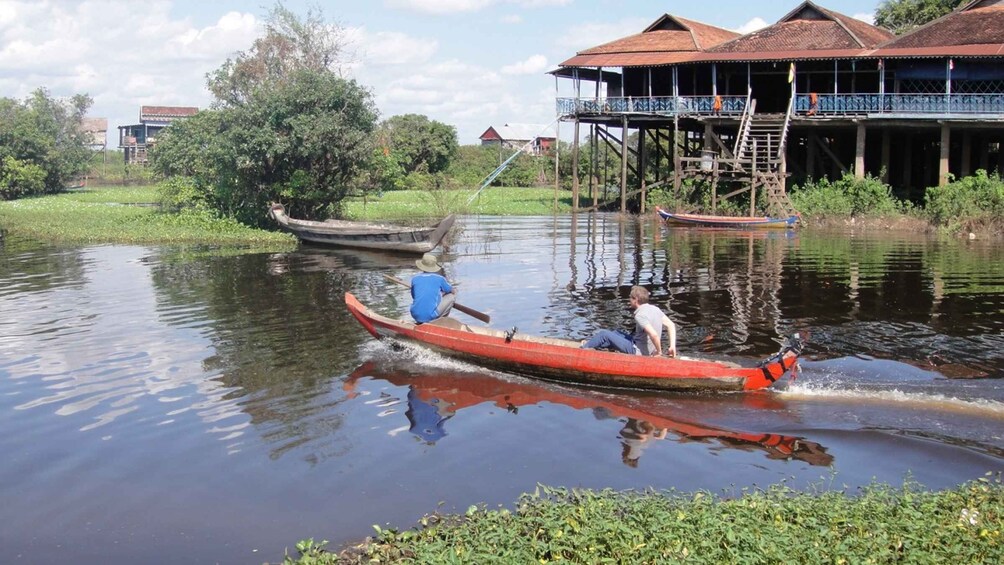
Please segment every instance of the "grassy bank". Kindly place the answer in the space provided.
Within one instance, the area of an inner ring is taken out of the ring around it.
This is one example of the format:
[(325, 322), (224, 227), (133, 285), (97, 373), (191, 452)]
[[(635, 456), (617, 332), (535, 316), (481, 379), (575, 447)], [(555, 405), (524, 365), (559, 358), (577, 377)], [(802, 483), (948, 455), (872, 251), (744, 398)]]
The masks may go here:
[(10, 234), (42, 240), (75, 243), (126, 243), (135, 244), (170, 243), (225, 245), (249, 245), (288, 249), (295, 245), (295, 239), (291, 235), (249, 228), (231, 220), (215, 218), (207, 214), (193, 212), (178, 214), (161, 213), (155, 205), (157, 196), (155, 186), (139, 187), (99, 187), (48, 196), (0, 202), (0, 226)]
[(744, 492), (740, 496), (727, 498), (704, 492), (689, 494), (674, 492), (620, 493), (538, 488), (538, 492), (521, 497), (514, 511), (472, 508), (463, 516), (426, 516), (415, 529), (403, 531), (376, 528), (377, 534), (361, 544), (333, 554), (324, 550), (326, 542), (300, 541), (297, 557), (287, 556), (286, 563), (310, 564), (415, 562), (420, 563), (815, 563), (1004, 563), (1004, 486), (997, 475), (968, 483), (950, 491), (928, 492), (910, 483), (898, 489), (878, 484), (855, 492), (799, 493), (783, 486)]
[[(489, 187), (476, 196), (474, 191), (388, 191), (377, 197), (352, 199), (346, 202), (345, 212), (348, 217), (361, 220), (386, 220), (441, 217), (449, 213), (493, 215), (552, 215), (555, 211), (555, 193), (553, 187), (521, 188)], [(571, 191), (559, 191), (557, 195), (557, 213), (571, 212)]]

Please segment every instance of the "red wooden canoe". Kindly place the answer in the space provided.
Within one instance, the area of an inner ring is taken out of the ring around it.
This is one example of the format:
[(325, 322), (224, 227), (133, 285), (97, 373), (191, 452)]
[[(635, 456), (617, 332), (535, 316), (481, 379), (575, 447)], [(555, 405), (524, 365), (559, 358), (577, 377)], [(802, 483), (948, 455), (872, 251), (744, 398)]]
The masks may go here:
[(508, 331), (469, 326), (449, 317), (419, 325), (412, 322), (392, 319), (370, 311), (350, 293), (345, 293), (346, 306), (364, 328), (377, 338), (391, 337), (421, 344), (443, 355), (498, 370), (564, 382), (621, 388), (664, 390), (752, 390), (768, 387), (785, 375), (795, 363), (802, 347), (798, 334), (793, 335), (780, 352), (753, 367), (743, 367), (735, 363), (687, 358), (652, 357), (603, 351), (580, 349), (580, 343), (576, 341), (519, 334), (515, 329)]

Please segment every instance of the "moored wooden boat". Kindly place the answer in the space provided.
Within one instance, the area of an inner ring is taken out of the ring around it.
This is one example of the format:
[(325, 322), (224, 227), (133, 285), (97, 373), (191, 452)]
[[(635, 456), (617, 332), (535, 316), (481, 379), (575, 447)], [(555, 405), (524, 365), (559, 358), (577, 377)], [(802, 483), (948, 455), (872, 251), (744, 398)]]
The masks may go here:
[(422, 253), (429, 252), (439, 245), (455, 221), (455, 216), (451, 214), (435, 225), (422, 227), (412, 227), (363, 222), (338, 220), (314, 221), (294, 219), (288, 216), (282, 204), (272, 204), (268, 212), (282, 228), (294, 234), (302, 241), (342, 247), (351, 247)]
[(778, 218), (762, 216), (733, 217), (729, 216), (686, 214), (672, 213), (657, 207), (656, 209), (660, 217), (669, 224), (703, 227), (743, 229), (783, 229), (795, 227), (800, 217), (794, 215), (784, 218)]
[(350, 293), (345, 293), (346, 306), (364, 328), (377, 338), (391, 337), (420, 344), (444, 355), (499, 370), (557, 381), (610, 387), (661, 390), (750, 390), (768, 387), (784, 376), (795, 363), (802, 347), (798, 334), (793, 335), (781, 351), (754, 367), (743, 367), (735, 363), (687, 358), (653, 357), (584, 349), (576, 341), (519, 334), (515, 329), (508, 331), (469, 326), (449, 317), (420, 325), (407, 321), (392, 319), (372, 312)]

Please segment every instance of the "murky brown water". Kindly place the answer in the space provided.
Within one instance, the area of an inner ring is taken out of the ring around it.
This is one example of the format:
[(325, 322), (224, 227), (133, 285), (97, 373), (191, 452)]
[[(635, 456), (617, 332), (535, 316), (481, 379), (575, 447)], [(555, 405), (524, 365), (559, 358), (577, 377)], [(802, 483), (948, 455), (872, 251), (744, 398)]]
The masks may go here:
[(432, 510), (462, 511), (472, 504), (509, 504), (538, 483), (573, 487), (735, 490), (784, 480), (795, 487), (861, 485), (877, 480), (899, 485), (908, 475), (934, 489), (1004, 469), (1004, 248), (985, 242), (945, 242), (891, 234), (849, 238), (843, 234), (706, 232), (667, 229), (649, 220), (603, 215), (574, 218), (467, 218), (446, 252), (438, 251), (465, 304), (491, 313), (495, 325), (543, 335), (582, 338), (598, 328), (627, 325), (626, 294), (632, 284), (644, 284), (681, 325), (681, 350), (758, 359), (776, 351), (781, 337), (797, 329), (811, 333), (800, 377), (765, 393), (726, 395), (681, 395), (601, 391), (548, 384), (462, 365), (414, 348), (397, 349), (371, 339), (344, 309), (346, 290), (384, 314), (406, 314), (408, 294), (382, 276), (409, 277), (413, 258), (308, 247), (287, 255), (227, 250), (102, 246), (61, 248), (7, 238), (0, 250), (0, 480), (0, 545), (8, 562), (252, 563), (281, 560), (283, 549), (308, 535), (338, 544), (370, 534), (372, 523), (407, 527)]

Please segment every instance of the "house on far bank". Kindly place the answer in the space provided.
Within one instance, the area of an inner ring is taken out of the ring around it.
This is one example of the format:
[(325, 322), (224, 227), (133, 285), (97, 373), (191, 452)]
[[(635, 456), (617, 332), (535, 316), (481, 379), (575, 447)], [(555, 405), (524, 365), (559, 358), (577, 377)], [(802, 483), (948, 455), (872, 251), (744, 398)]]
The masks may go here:
[(107, 145), (107, 140), (108, 118), (82, 118), (81, 129), (87, 137), (87, 146), (94, 151), (102, 151), (106, 149)]
[(138, 124), (119, 126), (119, 148), (123, 149), (125, 163), (143, 165), (147, 163), (147, 150), (156, 143), (157, 134), (175, 120), (190, 117), (198, 112), (198, 107), (142, 106)]
[(544, 133), (546, 126), (537, 124), (512, 124), (508, 123), (499, 128), (489, 127), (480, 137), (482, 146), (497, 145), (503, 148), (520, 149), (531, 155), (539, 155), (550, 152), (554, 148), (555, 137)]

